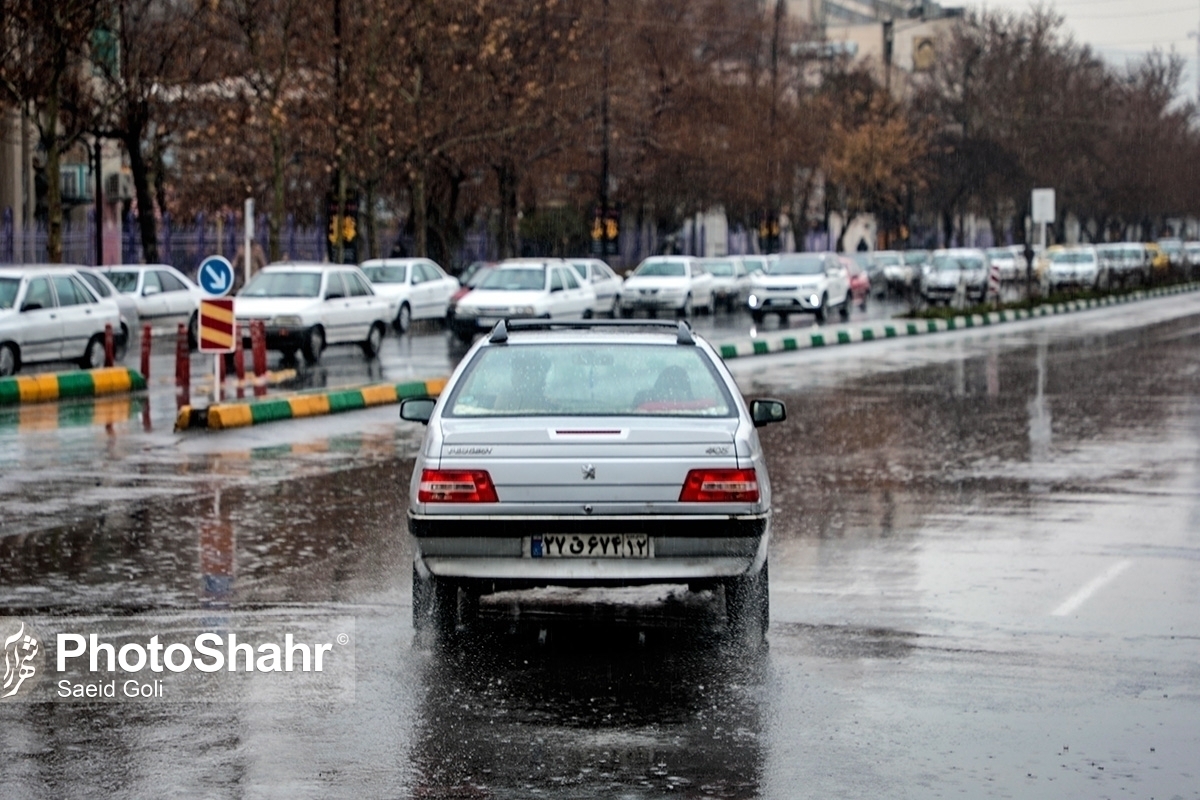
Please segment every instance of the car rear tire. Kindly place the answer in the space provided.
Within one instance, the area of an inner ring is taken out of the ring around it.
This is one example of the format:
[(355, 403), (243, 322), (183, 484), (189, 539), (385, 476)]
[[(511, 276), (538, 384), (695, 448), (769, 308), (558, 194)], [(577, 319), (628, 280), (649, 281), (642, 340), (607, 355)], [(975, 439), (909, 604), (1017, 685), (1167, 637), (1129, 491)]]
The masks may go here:
[(308, 334), (307, 339), (301, 349), (305, 360), (308, 365), (317, 365), (325, 348), (325, 338), (323, 329), (318, 325), (312, 327)]
[(848, 292), (839, 307), (839, 315), (843, 321), (849, 321), (851, 310), (851, 298)]
[(413, 572), (413, 625), (415, 631), (432, 633), (438, 638), (444, 640), (455, 633), (458, 622), (458, 586), (452, 581), (431, 575), (427, 578), (421, 579), (414, 563)]
[(8, 377), (14, 375), (20, 368), (20, 359), (16, 346), (10, 343), (6, 343), (0, 346), (0, 377)]
[(378, 353), (382, 345), (385, 334), (384, 326), (380, 323), (374, 323), (371, 328), (366, 339), (362, 344), (362, 348), (364, 353), (367, 358), (374, 358)]
[(412, 313), (408, 302), (403, 302), (400, 307), (394, 324), (396, 329), (399, 334), (403, 334), (407, 333), (411, 326), (412, 320)]
[(677, 316), (682, 318), (691, 319), (695, 312), (693, 299), (690, 293), (685, 299), (684, 304), (677, 310)]
[(819, 306), (815, 311), (815, 318), (818, 323), (822, 323), (826, 322), (828, 315), (828, 295), (823, 295)]
[(77, 363), (83, 369), (97, 369), (105, 366), (105, 354), (104, 335), (96, 334), (88, 342), (83, 355)]
[(757, 325), (762, 324), (764, 320), (765, 316), (762, 311), (751, 311), (752, 321)]
[(188, 334), (188, 345), (190, 350), (194, 351), (198, 350), (199, 341), (198, 336), (198, 311), (190, 317), (187, 330)]
[(731, 634), (760, 642), (765, 637), (769, 626), (769, 565), (765, 561), (758, 573), (751, 575), (743, 575), (728, 579), (724, 583), (725, 605), (728, 630)]

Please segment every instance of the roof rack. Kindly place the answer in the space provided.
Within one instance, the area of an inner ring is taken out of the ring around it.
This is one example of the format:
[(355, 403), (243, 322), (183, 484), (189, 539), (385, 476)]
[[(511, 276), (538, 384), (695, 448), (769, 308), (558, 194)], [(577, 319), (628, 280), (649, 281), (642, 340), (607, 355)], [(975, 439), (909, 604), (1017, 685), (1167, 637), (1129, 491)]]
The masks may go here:
[(557, 320), (539, 319), (518, 319), (508, 320), (502, 319), (496, 323), (489, 337), (490, 343), (499, 344), (507, 342), (510, 330), (584, 329), (607, 328), (662, 328), (675, 330), (677, 334), (677, 344), (694, 345), (695, 341), (690, 325), (686, 321), (614, 319), (561, 319)]

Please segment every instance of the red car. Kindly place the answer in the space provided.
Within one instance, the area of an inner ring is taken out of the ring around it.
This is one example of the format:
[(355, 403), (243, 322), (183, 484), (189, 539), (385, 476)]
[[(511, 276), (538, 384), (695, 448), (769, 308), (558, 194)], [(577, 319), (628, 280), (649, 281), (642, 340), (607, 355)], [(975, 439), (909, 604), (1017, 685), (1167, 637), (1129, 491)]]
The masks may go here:
[(850, 277), (850, 292), (854, 302), (858, 304), (861, 310), (866, 310), (871, 287), (870, 280), (865, 270), (853, 259), (846, 256), (839, 256), (840, 261), (845, 265)]

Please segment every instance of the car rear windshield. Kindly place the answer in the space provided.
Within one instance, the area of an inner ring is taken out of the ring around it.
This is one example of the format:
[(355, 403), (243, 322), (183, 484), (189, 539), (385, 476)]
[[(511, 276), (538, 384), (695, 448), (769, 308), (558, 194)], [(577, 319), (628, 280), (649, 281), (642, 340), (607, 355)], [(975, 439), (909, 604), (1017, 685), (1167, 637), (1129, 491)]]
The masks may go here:
[(963, 270), (974, 270), (983, 268), (983, 261), (977, 257), (962, 255), (935, 255), (932, 261), (933, 268), (938, 271)]
[(686, 277), (686, 268), (684, 262), (672, 261), (662, 261), (648, 260), (639, 266), (635, 272), (636, 275), (650, 277)]
[(465, 371), (443, 413), (449, 417), (534, 416), (629, 416), (728, 417), (736, 415), (736, 405), (712, 364), (701, 350), (689, 346), (622, 343), (618, 345), (591, 342), (487, 347), (480, 350)]
[(91, 273), (82, 271), (78, 273), (81, 278), (89, 284), (98, 295), (103, 298), (109, 297), (111, 293), (108, 287), (102, 279)]
[(544, 289), (546, 281), (546, 270), (541, 267), (508, 268), (492, 270), (484, 278), (476, 288), (482, 290), (505, 291), (539, 291)]
[(1076, 264), (1083, 263), (1090, 263), (1095, 260), (1093, 255), (1089, 252), (1073, 251), (1051, 253), (1050, 260), (1054, 263)]
[(138, 273), (135, 271), (111, 271), (106, 273), (109, 280), (119, 292), (128, 294), (136, 292), (138, 281)]
[(20, 282), (17, 278), (0, 278), (0, 309), (13, 309)]
[(818, 256), (780, 258), (768, 267), (767, 273), (773, 275), (818, 275), (824, 273), (824, 259)]
[(278, 298), (282, 297), (303, 298), (314, 298), (319, 296), (321, 283), (321, 274), (316, 272), (261, 272), (254, 276), (237, 296), (244, 297)]
[(365, 266), (361, 269), (372, 283), (381, 284), (401, 284), (406, 282), (407, 270), (407, 266)]
[(730, 277), (734, 276), (734, 266), (732, 262), (726, 261), (705, 262), (705, 269), (712, 275), (720, 277)]

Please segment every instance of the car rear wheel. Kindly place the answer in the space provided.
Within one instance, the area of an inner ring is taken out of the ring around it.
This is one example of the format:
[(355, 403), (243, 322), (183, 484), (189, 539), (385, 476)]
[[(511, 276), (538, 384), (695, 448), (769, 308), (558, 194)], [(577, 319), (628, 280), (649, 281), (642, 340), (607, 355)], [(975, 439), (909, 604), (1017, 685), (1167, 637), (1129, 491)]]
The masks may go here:
[(367, 358), (372, 358), (376, 356), (380, 350), (385, 333), (383, 325), (377, 322), (371, 328), (366, 339), (362, 344), (363, 351)]
[(0, 346), (0, 377), (6, 377), (14, 375), (20, 369), (20, 361), (16, 346), (10, 343), (6, 343)]
[(302, 347), (302, 353), (307, 364), (314, 365), (318, 363), (325, 347), (325, 338), (323, 329), (318, 325), (310, 329), (307, 340)]
[(751, 311), (752, 320), (756, 325), (761, 324), (764, 320), (765, 314), (761, 311), (756, 311)]
[(678, 309), (677, 316), (684, 318), (691, 319), (694, 314), (694, 304), (692, 296), (688, 294), (682, 306)]
[(818, 323), (823, 323), (827, 320), (828, 312), (828, 295), (823, 295), (819, 306), (815, 311), (815, 318)]
[(839, 307), (839, 315), (843, 321), (849, 321), (851, 310), (851, 297), (849, 293), (847, 293)]
[(728, 579), (724, 583), (725, 605), (728, 630), (733, 635), (759, 641), (766, 636), (769, 625), (769, 564), (765, 562), (757, 574), (743, 575)]
[(193, 351), (197, 350), (199, 345), (198, 332), (198, 311), (190, 317), (187, 330), (188, 334), (188, 341), (189, 349)]
[(407, 333), (411, 326), (412, 320), (412, 313), (409, 304), (406, 302), (401, 304), (395, 322), (395, 327), (398, 333), (402, 334)]
[(105, 366), (105, 358), (104, 335), (97, 334), (90, 339), (86, 347), (83, 355), (78, 362), (79, 366), (83, 369), (97, 369)]

